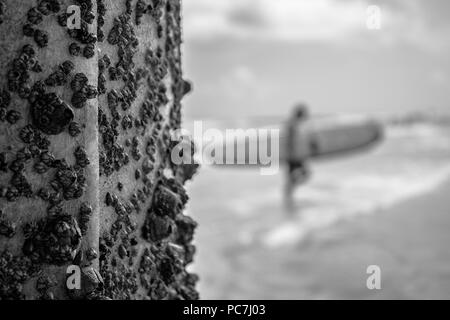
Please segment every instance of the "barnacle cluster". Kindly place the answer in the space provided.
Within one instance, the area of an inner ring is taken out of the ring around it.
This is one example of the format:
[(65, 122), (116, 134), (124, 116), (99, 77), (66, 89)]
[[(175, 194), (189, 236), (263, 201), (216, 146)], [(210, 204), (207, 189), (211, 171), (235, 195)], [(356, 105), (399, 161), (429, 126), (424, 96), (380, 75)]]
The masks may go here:
[[(8, 87), (8, 91), (17, 93), (20, 97), (24, 99), (28, 98), (31, 92), (31, 78), (30, 71), (35, 72), (40, 72), (41, 68), (36, 58), (36, 54), (35, 50), (32, 45), (26, 44), (22, 49), (18, 57), (13, 60), (7, 73)], [(4, 97), (5, 101), (9, 101), (7, 97)]]
[(59, 265), (72, 261), (81, 242), (81, 232), (76, 219), (72, 216), (64, 212), (58, 214), (52, 215), (44, 220), (38, 221), (36, 225), (30, 228), (23, 246), (23, 251), (25, 255), (30, 257), (34, 261), (43, 261), (54, 264)]
[(20, 256), (14, 255), (10, 250), (6, 249), (0, 252), (0, 279), (2, 279), (2, 284), (0, 287), (0, 297), (3, 299), (24, 299), (25, 295), (22, 293), (23, 287), (23, 283), (32, 275), (36, 274), (38, 270), (36, 265), (31, 261), (31, 259), (25, 256)]
[(74, 66), (73, 62), (69, 61), (65, 61), (59, 66), (57, 70), (50, 74), (45, 81), (45, 84), (52, 87), (57, 86), (61, 86), (67, 83), (69, 75), (73, 70)]
[(33, 37), (34, 40), (38, 47), (43, 48), (48, 45), (49, 37), (48, 32), (44, 30), (39, 29), (36, 27), (44, 21), (44, 17), (52, 13), (56, 13), (61, 10), (61, 6), (58, 0), (41, 0), (36, 7), (31, 7), (27, 13), (27, 22), (23, 27), (23, 34), (28, 37)]
[(16, 232), (17, 227), (15, 223), (4, 217), (4, 215), (2, 211), (0, 209), (0, 236), (4, 236), (8, 238), (12, 238)]
[(103, 42), (105, 37), (102, 27), (104, 26), (105, 22), (104, 17), (106, 13), (106, 8), (104, 0), (97, 0), (97, 37), (99, 42)]
[(71, 102), (74, 107), (78, 109), (82, 108), (86, 106), (87, 100), (96, 98), (97, 94), (97, 87), (88, 84), (88, 79), (86, 75), (82, 73), (76, 73), (71, 83), (71, 87), (74, 92), (71, 99)]
[(30, 106), (33, 123), (36, 127), (44, 133), (50, 135), (55, 135), (61, 133), (69, 124), (74, 119), (74, 114), (70, 106), (61, 99), (54, 93), (39, 93), (34, 96)]
[[(169, 157), (173, 144), (170, 139), (170, 130), (179, 128), (181, 123), (181, 99), (190, 89), (189, 83), (182, 79), (181, 62), (180, 0), (121, 0), (112, 7), (106, 0), (73, 0), (81, 9), (81, 29), (66, 29), (68, 15), (58, 0), (35, 0), (24, 12), (24, 24), (18, 27), (31, 43), (18, 49), (16, 56), (7, 66), (5, 85), (0, 82), (0, 126), (6, 126), (11, 138), (10, 146), (0, 146), (0, 241), (20, 239), (22, 252), (0, 251), (0, 298), (27, 298), (22, 285), (33, 278), (36, 292), (32, 297), (43, 299), (60, 298), (53, 287), (62, 286), (45, 272), (47, 266), (80, 265), (82, 272), (82, 290), (67, 290), (68, 297), (76, 299), (197, 299), (198, 295), (195, 289), (197, 276), (186, 271), (186, 265), (192, 262), (195, 249), (191, 242), (197, 223), (183, 213), (188, 198), (182, 183), (191, 177), (196, 167), (186, 174), (186, 167), (172, 164)], [(52, 19), (67, 31), (61, 60), (50, 63), (43, 54), (53, 35), (45, 20)], [(40, 218), (31, 213), (20, 211), (21, 219), (14, 221), (1, 211), (5, 202), (9, 209), (22, 199), (35, 204)], [(91, 167), (98, 168), (100, 175), (99, 191), (101, 203), (91, 203), (89, 194)], [(99, 161), (89, 153), (86, 141), (97, 126)], [(88, 242), (95, 226), (93, 215), (100, 221), (100, 237), (97, 244)], [(79, 64), (87, 64), (98, 72), (97, 83)], [(93, 124), (91, 118), (85, 118), (93, 110), (98, 113), (98, 124)], [(6, 7), (0, 2), (0, 23)], [(151, 40), (139, 37), (142, 33), (151, 35)], [(171, 177), (164, 174), (168, 170), (172, 172)], [(63, 138), (67, 145), (60, 145)]]
[(4, 23), (3, 22), (3, 18), (5, 7), (4, 3), (2, 2), (4, 1), (0, 1), (0, 24)]
[[(76, 42), (72, 42), (69, 46), (69, 51), (71, 55), (78, 56), (81, 52), (85, 58), (89, 59), (95, 56), (95, 45), (97, 42), (97, 35), (90, 31), (90, 25), (94, 22), (95, 16), (93, 9), (94, 9), (94, 4), (92, 0), (75, 0), (75, 4), (79, 5), (81, 13), (81, 19), (80, 28), (67, 29), (69, 36), (74, 40), (78, 41), (80, 44)], [(63, 13), (58, 16), (58, 22), (62, 27), (66, 27), (68, 18), (66, 13)], [(80, 46), (84, 44), (84, 47)]]

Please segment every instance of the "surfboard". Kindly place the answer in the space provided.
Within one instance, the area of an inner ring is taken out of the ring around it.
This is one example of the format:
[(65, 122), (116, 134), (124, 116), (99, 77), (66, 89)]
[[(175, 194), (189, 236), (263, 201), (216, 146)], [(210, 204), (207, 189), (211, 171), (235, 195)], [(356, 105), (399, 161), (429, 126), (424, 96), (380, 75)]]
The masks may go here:
[[(381, 124), (372, 119), (364, 117), (348, 117), (329, 117), (309, 120), (299, 125), (296, 131), (296, 136), (293, 141), (299, 141), (294, 146), (294, 150), (291, 150), (295, 160), (308, 159), (314, 160), (339, 156), (344, 156), (352, 152), (362, 151), (372, 146), (383, 138), (383, 130)], [(286, 160), (287, 154), (287, 136), (285, 131), (283, 131), (280, 140), (280, 160)]]
[(381, 140), (383, 136), (383, 128), (381, 124), (371, 118), (358, 116), (341, 116), (337, 117), (328, 117), (312, 118), (298, 125), (295, 131), (294, 142), (294, 149), (287, 151), (287, 133), (284, 127), (276, 126), (261, 128), (266, 130), (279, 129), (279, 138), (273, 144), (270, 135), (251, 134), (244, 129), (228, 137), (216, 146), (216, 151), (220, 150), (220, 155), (214, 154), (215, 159), (224, 159), (217, 165), (225, 165), (260, 166), (265, 164), (260, 155), (266, 155), (273, 158), (272, 151), (272, 145), (278, 146), (280, 162), (285, 162), (289, 153), (292, 160), (308, 160), (312, 161), (347, 155), (352, 152), (362, 151), (372, 146)]

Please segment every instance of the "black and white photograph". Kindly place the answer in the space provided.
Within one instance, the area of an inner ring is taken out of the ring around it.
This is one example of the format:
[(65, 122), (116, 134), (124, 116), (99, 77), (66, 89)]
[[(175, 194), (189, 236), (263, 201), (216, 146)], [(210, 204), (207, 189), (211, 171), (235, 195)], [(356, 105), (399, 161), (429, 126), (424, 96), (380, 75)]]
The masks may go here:
[(179, 319), (275, 317), (278, 312), (272, 301), (331, 300), (450, 300), (450, 1), (439, 0), (0, 0), (0, 300), (182, 300), (169, 311)]

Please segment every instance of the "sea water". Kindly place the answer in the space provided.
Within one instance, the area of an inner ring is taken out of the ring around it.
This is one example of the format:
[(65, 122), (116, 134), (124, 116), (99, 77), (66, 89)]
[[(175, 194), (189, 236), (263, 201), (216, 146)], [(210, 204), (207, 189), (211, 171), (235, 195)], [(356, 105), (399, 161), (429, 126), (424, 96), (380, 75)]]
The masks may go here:
[[(227, 297), (220, 294), (211, 294), (220, 290), (227, 291), (224, 279), (220, 279), (221, 275), (228, 277), (235, 271), (232, 256), (236, 250), (277, 250), (297, 246), (308, 239), (308, 235), (331, 228), (340, 221), (351, 220), (366, 215), (373, 215), (399, 203), (433, 191), (450, 178), (450, 126), (423, 121), (400, 125), (386, 124), (384, 140), (372, 149), (344, 157), (329, 159), (311, 163), (312, 176), (306, 184), (299, 187), (295, 193), (295, 211), (289, 214), (284, 208), (282, 191), (285, 175), (284, 171), (272, 176), (262, 176), (257, 169), (203, 167), (194, 181), (189, 183), (188, 187), (191, 199), (187, 212), (199, 222), (196, 239), (199, 252), (194, 268), (201, 276), (200, 288), (206, 293), (206, 297)], [(223, 123), (214, 122), (215, 126), (227, 126)], [(256, 265), (265, 261), (253, 261)], [(248, 120), (245, 125), (251, 125)]]

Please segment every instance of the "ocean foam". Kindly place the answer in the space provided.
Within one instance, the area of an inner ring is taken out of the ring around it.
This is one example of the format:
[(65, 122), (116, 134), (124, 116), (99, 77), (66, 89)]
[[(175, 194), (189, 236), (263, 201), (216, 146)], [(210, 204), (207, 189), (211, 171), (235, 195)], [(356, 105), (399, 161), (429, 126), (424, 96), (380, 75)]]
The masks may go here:
[(339, 189), (332, 193), (325, 191), (321, 192), (312, 186), (307, 186), (301, 189), (297, 197), (298, 201), (314, 198), (317, 204), (311, 207), (302, 209), (294, 219), (282, 223), (263, 233), (259, 239), (265, 247), (272, 248), (299, 243), (312, 231), (327, 227), (341, 220), (364, 214), (371, 214), (377, 211), (386, 209), (406, 200), (431, 192), (447, 181), (450, 174), (450, 165), (428, 172), (415, 168), (414, 173), (406, 172), (395, 175), (384, 176), (380, 175), (362, 175), (349, 178), (342, 183)]

